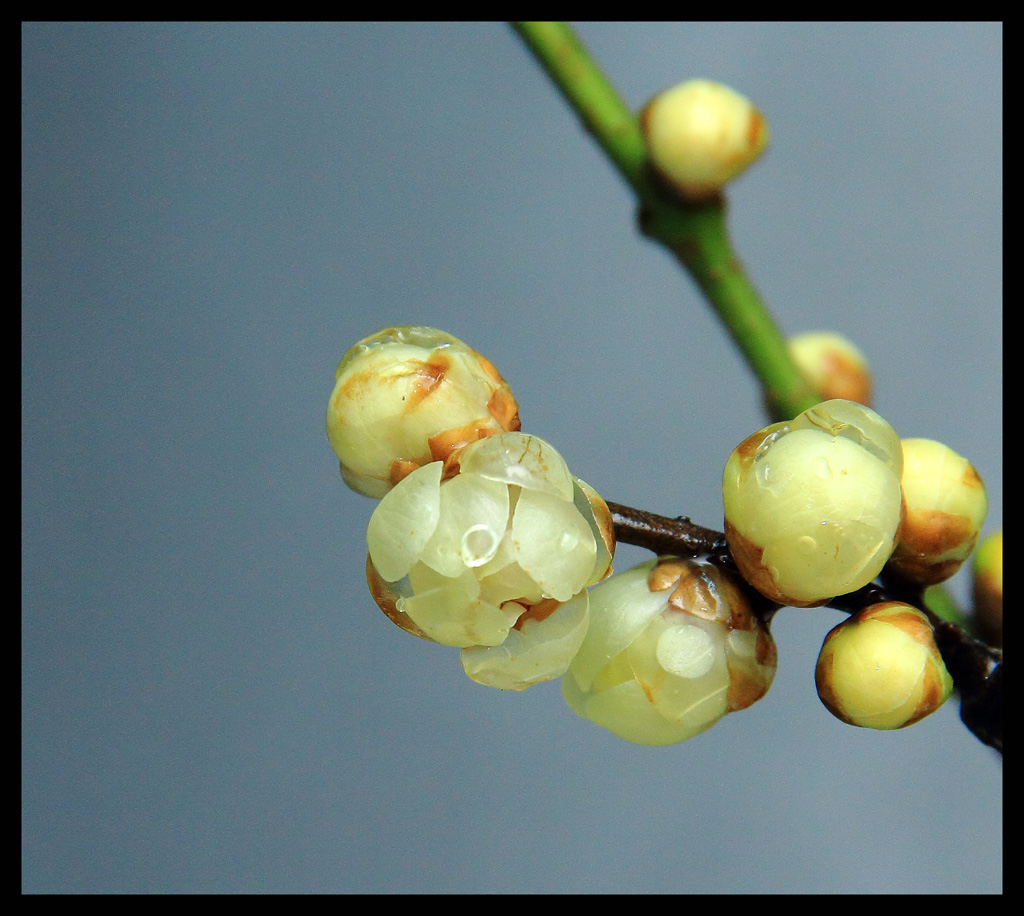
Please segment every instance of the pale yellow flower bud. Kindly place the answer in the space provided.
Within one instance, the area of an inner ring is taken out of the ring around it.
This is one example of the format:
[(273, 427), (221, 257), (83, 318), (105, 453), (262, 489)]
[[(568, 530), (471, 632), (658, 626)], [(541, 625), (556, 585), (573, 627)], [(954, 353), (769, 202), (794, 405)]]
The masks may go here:
[(1001, 530), (982, 540), (975, 554), (973, 565), (973, 600), (978, 634), (991, 645), (1001, 648), (1003, 640), (1003, 538)]
[(984, 483), (968, 461), (947, 446), (933, 439), (902, 439), (904, 461), (902, 485), (906, 508), (906, 517), (897, 546), (887, 566), (888, 571), (906, 581), (922, 585), (932, 585), (950, 578), (970, 555), (975, 546), (987, 513), (988, 503)]
[(519, 429), (518, 407), (506, 382), (489, 361), (457, 338), (432, 328), (412, 326), (387, 328), (356, 343), (343, 357), (337, 369), (335, 386), (329, 401), (326, 424), (330, 443), (339, 458), (344, 482), (359, 492), (379, 499), (409, 472), (430, 462), (447, 459), (455, 448), (492, 434)]
[(390, 619), (407, 631), (433, 641), (463, 648), (462, 663), (469, 677), (490, 686), (516, 690), (562, 675), (583, 638), (589, 617), (587, 587), (608, 574), (615, 546), (610, 511), (597, 493), (572, 475), (559, 453), (541, 438), (510, 431), (481, 439), (453, 452), (447, 462), (434, 462), (412, 471), (382, 498), (368, 525), (368, 578), (371, 594)]
[(659, 178), (686, 199), (699, 200), (712, 196), (727, 182), (742, 172), (762, 153), (769, 141), (768, 125), (761, 114), (748, 99), (726, 86), (712, 81), (695, 79), (685, 82), (654, 97), (641, 111), (640, 122), (651, 165)]
[(870, 406), (872, 398), (872, 379), (869, 365), (863, 354), (848, 340), (839, 334), (831, 332), (809, 332), (793, 336), (788, 342), (788, 347), (795, 363), (808, 382), (820, 393), (823, 400), (844, 399)]
[(649, 745), (670, 745), (702, 733), (729, 712), (748, 707), (768, 691), (774, 676), (778, 654), (766, 625), (754, 615), (740, 583), (728, 573), (704, 561), (666, 557), (653, 560), (613, 576), (591, 590), (590, 628), (562, 681), (563, 695), (573, 711), (631, 742)]
[(902, 453), (897, 435), (885, 420), (866, 406), (842, 399), (823, 402), (789, 422), (772, 424), (744, 440), (729, 456), (722, 479), (726, 537), (737, 564), (744, 577), (768, 598), (780, 604), (806, 607), (824, 604), (836, 596), (856, 590), (876, 578), (891, 555), (903, 517), (901, 486)]
[(874, 605), (854, 615), (834, 628), (825, 638), (816, 667), (815, 678), (818, 695), (830, 712), (848, 724), (877, 729), (898, 729), (914, 723), (938, 709), (950, 696), (954, 685), (935, 644), (932, 626), (922, 612), (909, 605), (893, 601)]

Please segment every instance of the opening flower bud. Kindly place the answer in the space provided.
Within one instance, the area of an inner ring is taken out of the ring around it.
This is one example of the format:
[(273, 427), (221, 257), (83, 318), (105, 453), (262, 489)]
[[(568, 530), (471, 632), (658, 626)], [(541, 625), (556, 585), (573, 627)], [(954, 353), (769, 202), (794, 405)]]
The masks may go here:
[(819, 699), (835, 716), (848, 724), (877, 729), (897, 729), (913, 724), (938, 709), (950, 697), (953, 683), (934, 641), (933, 629), (926, 616), (916, 608), (900, 602), (883, 602), (864, 609), (832, 629), (825, 638), (816, 667), (815, 680)]
[(433, 641), (463, 648), (463, 666), (471, 678), (491, 686), (517, 690), (562, 674), (582, 640), (588, 622), (587, 586), (608, 575), (615, 546), (610, 513), (599, 495), (572, 475), (559, 453), (541, 438), (510, 431), (481, 439), (451, 453), (447, 462), (433, 462), (411, 472), (382, 498), (368, 524), (370, 592), (389, 618), (408, 631)]
[(768, 123), (750, 101), (727, 86), (712, 81), (695, 79), (683, 83), (656, 96), (647, 103), (640, 115), (640, 123), (652, 169), (668, 187), (690, 200), (700, 200), (715, 195), (725, 183), (745, 170), (765, 149), (769, 141)]
[(722, 476), (726, 538), (743, 577), (769, 599), (780, 604), (807, 607), (828, 603), (833, 597), (856, 590), (877, 577), (894, 549), (903, 514), (901, 487), (902, 455), (899, 439), (890, 425), (870, 408), (840, 398), (821, 403), (788, 422), (773, 424), (747, 438), (731, 453)]
[(326, 423), (330, 443), (340, 460), (342, 477), (352, 490), (379, 499), (412, 470), (434, 461), (444, 460), (458, 447), (486, 436), (519, 428), (518, 406), (506, 382), (489, 361), (457, 338), (436, 329), (417, 326), (400, 326), (384, 329), (356, 343), (342, 358), (336, 371), (334, 389), (329, 400)]
[(974, 549), (988, 509), (987, 493), (983, 482), (969, 461), (938, 441), (917, 438), (902, 440), (904, 461), (902, 485), (906, 508), (906, 518), (901, 530), (900, 539), (886, 570), (905, 581), (922, 585), (930, 585), (944, 581), (955, 574)]
[(672, 745), (703, 732), (729, 712), (748, 707), (767, 692), (775, 674), (777, 653), (766, 624), (753, 613), (740, 582), (727, 572), (704, 561), (662, 557), (613, 576), (590, 590), (590, 627), (562, 682), (564, 699), (575, 712), (631, 742), (648, 745)]

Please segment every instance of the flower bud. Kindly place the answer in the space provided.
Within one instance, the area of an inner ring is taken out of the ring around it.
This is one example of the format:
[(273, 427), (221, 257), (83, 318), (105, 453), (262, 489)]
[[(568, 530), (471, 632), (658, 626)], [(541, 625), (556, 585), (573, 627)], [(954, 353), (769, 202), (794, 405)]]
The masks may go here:
[(1002, 530), (983, 539), (976, 552), (973, 564), (973, 598), (976, 626), (980, 637), (993, 646), (1002, 647), (1003, 593), (1003, 557)]
[(819, 698), (834, 716), (849, 724), (876, 729), (897, 729), (913, 724), (938, 709), (950, 697), (953, 683), (935, 643), (932, 626), (922, 611), (901, 602), (890, 601), (874, 605), (859, 612), (832, 629), (825, 639), (816, 665), (815, 680)]
[(591, 590), (590, 627), (562, 682), (563, 695), (573, 711), (631, 742), (648, 745), (671, 745), (703, 732), (729, 712), (748, 707), (768, 691), (774, 676), (778, 656), (766, 624), (754, 615), (739, 579), (705, 561), (662, 557), (613, 576)]
[(906, 507), (906, 516), (898, 542), (886, 570), (906, 582), (923, 585), (932, 585), (949, 579), (970, 555), (974, 548), (987, 512), (988, 504), (984, 483), (967, 460), (942, 443), (920, 438), (902, 440), (904, 460), (902, 486)]
[(707, 80), (690, 80), (659, 94), (649, 101), (640, 114), (640, 124), (651, 165), (656, 175), (669, 187), (687, 199), (697, 201), (713, 196), (725, 183), (745, 170), (761, 153), (770, 141), (767, 122), (750, 101), (725, 85)]
[(792, 337), (788, 342), (788, 348), (797, 366), (806, 379), (821, 395), (823, 400), (844, 399), (870, 406), (872, 397), (872, 377), (866, 358), (850, 341), (838, 334), (830, 332), (808, 332)]
[(779, 604), (807, 607), (825, 604), (834, 597), (858, 589), (876, 577), (891, 554), (898, 534), (903, 510), (901, 490), (902, 454), (898, 437), (890, 425), (870, 408), (844, 399), (825, 401), (788, 422), (772, 424), (744, 440), (729, 456), (723, 476), (725, 531), (729, 546), (742, 575), (764, 595)]
[(455, 448), (493, 434), (520, 428), (517, 403), (505, 381), (489, 361), (458, 339), (436, 329), (416, 326), (401, 326), (384, 329), (354, 344), (340, 361), (327, 412), (327, 430), (330, 443), (340, 460), (342, 477), (353, 490), (379, 499), (410, 471), (434, 461), (445, 460)]
[(451, 453), (447, 462), (432, 462), (410, 473), (382, 498), (368, 523), (368, 581), (373, 597), (389, 618), (408, 631), (439, 643), (464, 648), (463, 665), (469, 676), (488, 685), (520, 690), (532, 683), (561, 675), (582, 639), (589, 617), (586, 587), (602, 579), (610, 569), (614, 545), (610, 512), (594, 490), (572, 475), (558, 451), (542, 439), (515, 431), (483, 438)]

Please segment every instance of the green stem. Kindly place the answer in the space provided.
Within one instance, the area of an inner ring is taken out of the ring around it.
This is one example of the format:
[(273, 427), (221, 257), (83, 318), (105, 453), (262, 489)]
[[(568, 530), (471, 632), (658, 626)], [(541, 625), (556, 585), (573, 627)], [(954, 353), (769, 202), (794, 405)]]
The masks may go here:
[(737, 344), (764, 389), (766, 403), (774, 419), (788, 419), (818, 402), (821, 398), (801, 376), (788, 351), (784, 337), (747, 276), (730, 243), (726, 229), (724, 203), (720, 198), (698, 206), (670, 198), (649, 175), (646, 150), (638, 120), (567, 24), (560, 22), (516, 22), (512, 25), (638, 198), (641, 230), (667, 247), (688, 271)]
[(563, 22), (511, 22), (514, 28), (579, 117), (585, 129), (591, 134), (610, 160), (643, 203), (653, 203), (655, 198), (646, 178), (646, 150), (637, 120), (630, 109), (567, 24)]
[(953, 623), (962, 628), (969, 629), (971, 622), (958, 606), (948, 591), (941, 585), (934, 585), (927, 588), (924, 592), (923, 597), (929, 609), (943, 620)]
[(695, 206), (672, 202), (641, 210), (641, 230), (667, 247), (691, 275), (718, 315), (762, 385), (767, 407), (773, 419), (789, 419), (819, 402), (821, 397), (799, 372), (790, 355), (783, 335), (749, 278), (732, 246), (727, 232), (724, 199), (720, 196), (714, 200)]

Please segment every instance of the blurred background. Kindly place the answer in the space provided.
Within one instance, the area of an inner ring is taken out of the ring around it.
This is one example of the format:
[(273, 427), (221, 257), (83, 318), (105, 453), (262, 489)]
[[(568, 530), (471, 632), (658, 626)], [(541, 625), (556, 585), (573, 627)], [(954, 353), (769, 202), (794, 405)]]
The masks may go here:
[[(336, 362), (352, 343), (386, 325), (417, 323), (444, 328), (488, 356), (513, 386), (526, 430), (548, 439), (608, 499), (721, 527), (720, 474), (731, 447), (765, 422), (755, 382), (714, 317), (668, 254), (636, 233), (631, 195), (505, 23), (27, 23), (22, 25), (22, 890), (29, 893), (668, 893), (1001, 892), (1002, 762), (962, 726), (955, 701), (909, 730), (880, 733), (839, 724), (816, 699), (812, 672), (822, 637), (843, 615), (826, 608), (780, 611), (773, 627), (781, 660), (767, 698), (688, 743), (667, 748), (635, 747), (572, 715), (554, 682), (517, 694), (485, 689), (464, 676), (455, 651), (404, 635), (374, 606), (364, 586), (365, 526), (375, 503), (344, 488), (323, 427)], [(988, 533), (1002, 526), (1002, 24), (584, 23), (577, 31), (632, 107), (687, 77), (718, 79), (754, 99), (772, 125), (769, 153), (729, 189), (731, 230), (742, 258), (785, 332), (837, 329), (864, 350), (876, 371), (877, 408), (903, 436), (938, 438), (970, 458), (989, 487)], [(623, 546), (615, 566), (623, 571), (649, 554)], [(970, 584), (962, 572), (949, 586), (966, 603)]]

